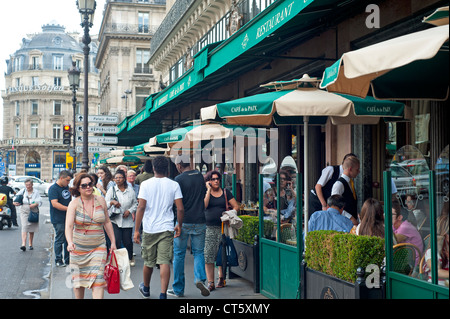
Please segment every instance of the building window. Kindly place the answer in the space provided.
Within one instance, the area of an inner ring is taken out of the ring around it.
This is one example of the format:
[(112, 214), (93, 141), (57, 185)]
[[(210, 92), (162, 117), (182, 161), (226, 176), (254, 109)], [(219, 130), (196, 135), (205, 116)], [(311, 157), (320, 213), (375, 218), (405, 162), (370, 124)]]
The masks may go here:
[(17, 124), (15, 126), (15, 137), (18, 138), (20, 137), (20, 126), (21, 125)]
[(55, 77), (54, 80), (54, 85), (57, 86), (62, 86), (61, 83), (62, 82), (61, 77)]
[(62, 102), (60, 101), (54, 101), (54, 106), (53, 115), (61, 115), (62, 113)]
[(36, 100), (32, 100), (31, 103), (31, 115), (37, 115), (38, 113), (38, 101)]
[(39, 77), (35, 76), (33, 76), (32, 79), (32, 86), (38, 86), (39, 84)]
[(147, 12), (139, 12), (138, 15), (138, 21), (139, 27), (138, 32), (141, 33), (149, 33), (149, 13)]
[(14, 59), (14, 70), (12, 71), (21, 71), (23, 67), (23, 63), (24, 57), (22, 56), (16, 56)]
[(76, 104), (76, 114), (78, 115), (82, 115), (83, 113), (82, 106), (81, 108), (81, 104), (82, 103), (78, 102)]
[(31, 124), (30, 129), (31, 127), (30, 137), (33, 138), (37, 138), (38, 136), (38, 124)]
[(136, 49), (136, 64), (135, 73), (150, 73), (149, 67), (145, 65), (148, 61), (150, 57), (150, 51), (147, 49)]
[(148, 88), (136, 88), (136, 111), (140, 110), (144, 105), (145, 101), (145, 100), (149, 95), (151, 92), (152, 91)]
[(19, 101), (15, 101), (15, 116), (19, 116), (20, 114), (20, 103)]
[(20, 85), (20, 78), (16, 78), (15, 80), (16, 84), (16, 87), (19, 87)]
[(53, 127), (53, 139), (60, 139), (61, 137), (61, 125), (59, 124), (54, 124)]
[(63, 70), (63, 56), (59, 55), (54, 55), (53, 58), (53, 69), (56, 70)]
[(32, 56), (31, 63), (32, 63), (30, 67), (31, 67), (32, 70), (36, 70), (40, 69), (39, 64), (39, 57), (34, 56), (33, 58)]

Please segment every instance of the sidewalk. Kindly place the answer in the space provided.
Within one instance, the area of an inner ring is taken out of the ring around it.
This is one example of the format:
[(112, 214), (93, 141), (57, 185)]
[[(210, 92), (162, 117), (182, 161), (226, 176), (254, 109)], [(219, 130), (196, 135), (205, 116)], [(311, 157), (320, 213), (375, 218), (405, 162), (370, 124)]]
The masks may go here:
[[(193, 265), (193, 256), (188, 249), (186, 254), (185, 265), (185, 275), (186, 279), (185, 296), (182, 298), (173, 297), (168, 295), (168, 299), (175, 299), (179, 300), (184, 299), (261, 299), (269, 299), (261, 294), (254, 292), (252, 283), (241, 278), (227, 279), (227, 287), (213, 290), (209, 297), (203, 297), (198, 289), (194, 286)], [(51, 259), (52, 265), (50, 280), (50, 299), (74, 299), (73, 291), (70, 285), (71, 276), (69, 271), (69, 267), (56, 267), (54, 263), (53, 250)], [(134, 249), (136, 265), (131, 268), (131, 278), (135, 287), (127, 291), (122, 291), (118, 294), (111, 295), (105, 292), (104, 299), (143, 299), (138, 290), (139, 283), (142, 282), (142, 275), (143, 261), (141, 257), (141, 249), (138, 244), (134, 244)], [(160, 285), (159, 270), (154, 268), (150, 286), (151, 299), (158, 299), (160, 292)], [(92, 298), (91, 291), (86, 289), (85, 298)], [(169, 282), (169, 290), (173, 281), (173, 269), (171, 266), (171, 278)]]

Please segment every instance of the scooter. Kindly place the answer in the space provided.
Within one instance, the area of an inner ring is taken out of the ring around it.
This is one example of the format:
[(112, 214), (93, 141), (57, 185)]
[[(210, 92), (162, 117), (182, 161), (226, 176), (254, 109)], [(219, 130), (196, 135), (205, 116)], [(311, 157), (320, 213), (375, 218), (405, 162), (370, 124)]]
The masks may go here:
[(7, 202), (7, 195), (0, 193), (0, 230), (2, 230), (4, 226), (8, 226), (8, 228), (12, 228), (11, 209), (8, 207)]

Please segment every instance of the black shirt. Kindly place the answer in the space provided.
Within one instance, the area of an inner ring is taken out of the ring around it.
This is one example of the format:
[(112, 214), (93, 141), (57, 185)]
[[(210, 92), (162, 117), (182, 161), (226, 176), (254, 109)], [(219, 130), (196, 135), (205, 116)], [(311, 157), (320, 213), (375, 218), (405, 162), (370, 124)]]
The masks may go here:
[(6, 195), (7, 197), (7, 202), (8, 206), (12, 205), (12, 199), (11, 194), (15, 194), (15, 192), (10, 186), (4, 185), (0, 185), (0, 193), (2, 193)]
[(197, 170), (189, 170), (191, 171), (186, 171), (175, 177), (175, 181), (179, 183), (183, 196), (183, 204), (185, 212), (184, 211), (183, 223), (200, 224), (205, 224), (204, 200), (206, 192), (206, 187), (204, 179), (201, 173)]
[[(220, 197), (215, 197), (211, 194), (210, 197), (209, 204), (205, 211), (206, 221), (206, 226), (221, 226), (221, 221), (220, 217), (221, 217), (224, 211), (226, 211), (226, 206), (225, 197), (223, 193)], [(227, 189), (225, 189), (227, 196), (228, 201), (234, 198), (231, 192)]]

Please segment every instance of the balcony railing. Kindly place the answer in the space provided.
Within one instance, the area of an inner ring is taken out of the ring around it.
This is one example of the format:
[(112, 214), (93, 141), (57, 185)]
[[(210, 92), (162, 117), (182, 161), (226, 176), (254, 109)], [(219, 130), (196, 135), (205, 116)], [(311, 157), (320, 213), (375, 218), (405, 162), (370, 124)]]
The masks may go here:
[(107, 2), (115, 2), (132, 3), (136, 3), (151, 4), (160, 5), (164, 5), (166, 4), (166, 0), (107, 0)]
[(134, 73), (137, 74), (152, 74), (152, 69), (150, 67), (141, 65), (136, 65), (135, 70), (134, 68)]
[(156, 31), (158, 27), (158, 25), (149, 25), (137, 24), (115, 23), (110, 23), (105, 25), (104, 33), (108, 33), (131, 34), (138, 34), (153, 35)]

